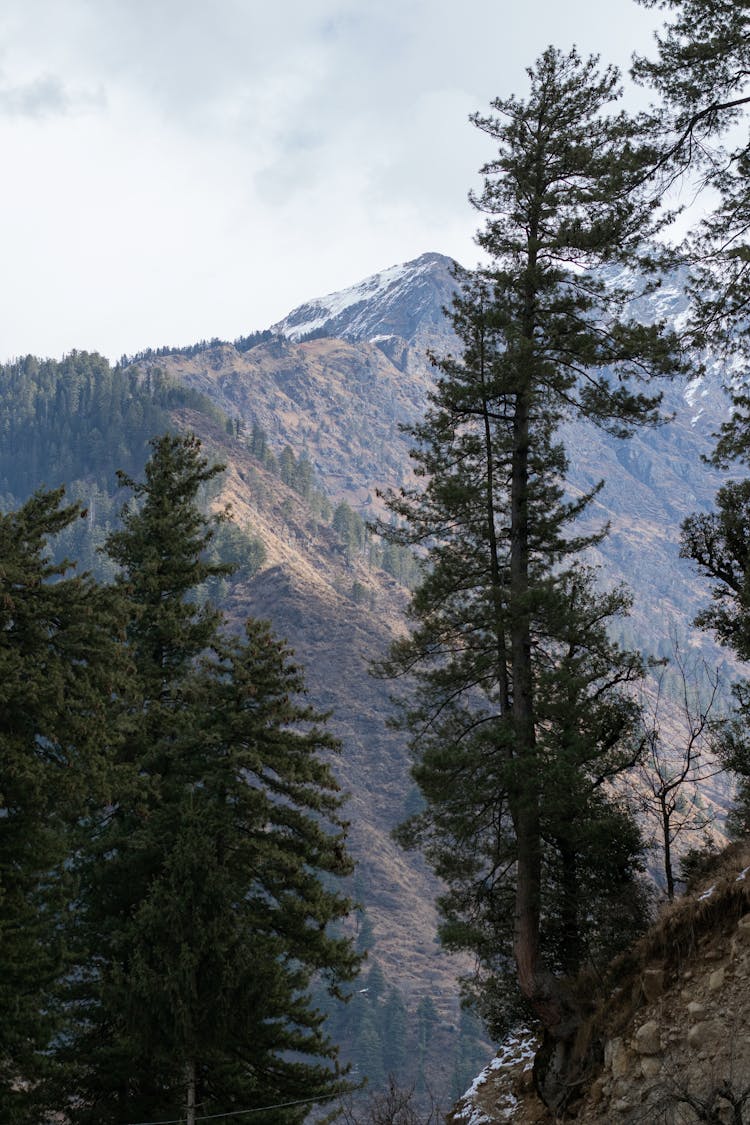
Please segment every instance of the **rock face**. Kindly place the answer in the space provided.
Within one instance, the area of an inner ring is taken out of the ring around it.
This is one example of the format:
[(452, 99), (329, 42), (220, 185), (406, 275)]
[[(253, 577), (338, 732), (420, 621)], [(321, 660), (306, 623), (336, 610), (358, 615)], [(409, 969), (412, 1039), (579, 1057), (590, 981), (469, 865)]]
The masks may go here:
[(300, 341), (312, 335), (343, 339), (352, 342), (372, 340), (388, 350), (397, 338), (423, 350), (445, 338), (446, 330), (443, 309), (449, 302), (454, 286), (452, 275), (453, 260), (441, 254), (427, 253), (414, 260), (388, 268), (348, 289), (312, 300), (294, 310), (272, 328), (291, 340)]
[[(750, 930), (750, 899), (732, 892), (730, 875), (723, 893), (724, 910), (713, 912), (707, 929), (697, 935), (693, 950), (670, 969), (670, 986), (662, 996), (639, 1009), (634, 1020), (648, 1019), (634, 1030), (631, 1023), (621, 1040), (623, 1059), (618, 1066), (604, 1064), (595, 1100), (589, 1095), (574, 1117), (587, 1125), (604, 1125), (618, 1116), (624, 1123), (649, 1122), (747, 1121), (747, 1117), (732, 1117), (735, 1104), (739, 1105), (750, 1091), (750, 945), (743, 938)], [(686, 917), (691, 916), (690, 903), (682, 907)], [(675, 950), (666, 953), (671, 961)]]
[[(443, 312), (455, 292), (451, 258), (433, 253), (383, 271), (346, 290), (308, 301), (271, 328), (277, 335), (243, 352), (228, 343), (159, 358), (159, 363), (168, 373), (209, 395), (229, 416), (241, 418), (248, 429), (256, 422), (263, 427), (276, 450), (288, 443), (297, 456), (304, 450), (334, 501), (343, 499), (364, 513), (378, 508), (377, 490), (411, 483), (410, 438), (400, 428), (422, 418), (435, 374), (426, 352), (444, 355), (460, 347)], [(619, 441), (587, 423), (568, 421), (561, 432), (570, 462), (571, 493), (578, 495), (606, 482), (578, 529), (586, 534), (610, 523), (610, 534), (591, 554), (591, 563), (602, 566), (607, 586), (623, 582), (635, 592), (631, 640), (656, 655), (671, 626), (686, 626), (706, 602), (706, 589), (690, 564), (679, 557), (679, 526), (689, 513), (710, 508), (723, 477), (700, 460), (713, 446), (713, 435), (729, 413), (723, 383), (734, 376), (711, 361), (704, 372), (689, 381), (663, 382), (663, 413), (673, 419), (668, 425)], [(634, 313), (646, 323), (660, 318), (679, 326), (687, 305), (679, 277), (674, 277), (650, 298), (634, 302)], [(718, 663), (726, 656), (713, 651), (709, 662)]]
[[(585, 1125), (658, 1125), (691, 1125), (703, 1121), (719, 1125), (750, 1122), (750, 885), (750, 843), (727, 849), (708, 886), (669, 906), (653, 928), (613, 970), (611, 978), (620, 987), (602, 1002), (593, 1020), (592, 1055), (598, 1061), (591, 1067), (582, 1096), (569, 1107), (569, 1120)], [(511, 1121), (520, 1125), (552, 1125), (553, 1120), (525, 1081), (520, 1081), (509, 1068), (495, 1067), (482, 1085), (481, 1114), (475, 1120), (485, 1125)], [(469, 1120), (464, 1103), (451, 1120)], [(510, 1096), (514, 1099), (513, 1114), (506, 1115)], [(473, 1107), (481, 1112), (475, 1092)]]

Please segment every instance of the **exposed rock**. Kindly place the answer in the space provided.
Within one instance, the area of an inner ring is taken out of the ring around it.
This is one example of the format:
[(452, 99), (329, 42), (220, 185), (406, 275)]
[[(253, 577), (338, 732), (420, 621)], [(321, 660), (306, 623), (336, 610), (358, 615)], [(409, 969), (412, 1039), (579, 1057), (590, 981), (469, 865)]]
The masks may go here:
[(659, 1025), (655, 1020), (650, 1020), (639, 1028), (635, 1034), (634, 1049), (641, 1055), (653, 1055), (658, 1054), (661, 1050), (661, 1033)]
[(724, 987), (725, 979), (725, 968), (722, 967), (711, 974), (709, 978), (708, 987), (710, 991), (717, 991)]
[(714, 1045), (717, 1041), (721, 1034), (721, 1028), (716, 1024), (710, 1021), (703, 1021), (691, 1026), (688, 1031), (687, 1040), (690, 1047), (696, 1050), (700, 1050)]
[[(712, 878), (715, 888), (711, 896), (701, 898), (698, 893), (675, 903), (628, 957), (628, 969), (614, 968), (620, 994), (605, 988), (603, 1004), (595, 1023), (594, 1041), (601, 1043), (601, 1070), (592, 1069), (580, 1101), (568, 1107), (566, 1120), (581, 1125), (657, 1125), (698, 1125), (698, 1121), (731, 1122), (730, 1097), (741, 1096), (750, 1077), (750, 882), (737, 877), (750, 861), (750, 843), (728, 848)], [(482, 1125), (511, 1120), (516, 1125), (553, 1125), (554, 1119), (533, 1093), (526, 1090), (509, 1118), (494, 1114), (488, 1090), (482, 1103)], [(735, 955), (730, 967), (716, 962), (725, 960), (730, 941)], [(654, 969), (663, 971), (662, 989), (650, 974)], [(679, 1100), (689, 1098), (697, 1110)]]
[(735, 937), (745, 941), (750, 941), (750, 912), (739, 919), (739, 920)]
[(658, 998), (664, 992), (665, 974), (663, 968), (649, 968), (642, 974), (641, 983), (645, 999), (650, 1002)]
[(640, 1069), (641, 1075), (645, 1078), (653, 1080), (661, 1073), (662, 1066), (658, 1058), (654, 1056), (644, 1056), (640, 1062)]
[(592, 1085), (589, 1097), (591, 1104), (595, 1106), (599, 1104), (602, 1099), (605, 1084), (604, 1079), (598, 1078)]
[(626, 1076), (630, 1070), (631, 1058), (631, 1053), (620, 1038), (617, 1038), (608, 1042), (605, 1048), (605, 1065), (612, 1073), (613, 1079), (618, 1079)]

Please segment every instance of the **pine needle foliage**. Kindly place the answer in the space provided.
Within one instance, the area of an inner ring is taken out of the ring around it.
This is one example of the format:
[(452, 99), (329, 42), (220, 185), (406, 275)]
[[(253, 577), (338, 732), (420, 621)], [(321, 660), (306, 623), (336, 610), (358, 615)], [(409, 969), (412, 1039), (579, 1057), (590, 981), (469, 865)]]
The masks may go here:
[[(203, 1114), (229, 1114), (278, 1103), (326, 1096), (342, 1086), (333, 1046), (321, 1029), (322, 1017), (310, 1003), (310, 983), (321, 976), (333, 990), (356, 973), (358, 959), (347, 940), (332, 935), (331, 927), (348, 912), (348, 901), (335, 890), (336, 877), (351, 872), (337, 786), (328, 761), (337, 747), (319, 715), (304, 703), (302, 674), (265, 625), (248, 621), (243, 638), (229, 636), (217, 611), (194, 600), (195, 588), (228, 568), (206, 561), (213, 529), (195, 505), (198, 489), (222, 470), (209, 465), (196, 438), (168, 436), (155, 440), (143, 483), (121, 477), (134, 494), (123, 515), (123, 528), (109, 537), (108, 552), (123, 570), (118, 585), (129, 604), (128, 644), (133, 671), (119, 701), (122, 732), (111, 801), (93, 822), (75, 869), (80, 888), (74, 930), (80, 961), (69, 979), (70, 1032), (58, 1053), (70, 1097), (69, 1117), (76, 1125), (114, 1123)], [(258, 1122), (298, 1122), (306, 1115), (305, 1106), (256, 1114)]]
[(35, 493), (19, 510), (0, 515), (0, 759), (0, 962), (3, 968), (0, 978), (0, 1118), (9, 1123), (31, 1121), (37, 1087), (48, 1071), (48, 1044), (60, 1028), (60, 1013), (55, 1004), (55, 985), (67, 962), (62, 930), (71, 890), (66, 860), (72, 850), (76, 826), (92, 798), (103, 801), (107, 784), (107, 751), (110, 741), (108, 698), (122, 662), (118, 656), (116, 599), (93, 583), (89, 576), (71, 574), (71, 564), (50, 562), (50, 541), (84, 514), (78, 505), (64, 505), (62, 490)]
[(750, 104), (750, 8), (736, 0), (637, 0), (645, 7), (663, 9), (669, 18), (656, 37), (658, 50), (654, 58), (638, 57), (632, 71), (637, 80), (654, 88), (663, 100), (655, 118), (661, 149), (654, 166), (673, 181), (689, 176), (697, 187), (710, 189), (708, 212), (695, 225), (682, 251), (691, 263), (692, 316), (689, 330), (694, 339), (731, 352), (746, 350), (746, 334), (732, 330), (746, 320), (750, 298), (750, 191), (747, 184), (750, 167), (750, 134), (747, 127)]
[(554, 1036), (566, 1037), (576, 1019), (559, 985), (560, 978), (618, 939), (605, 922), (619, 911), (637, 926), (643, 916), (635, 879), (640, 842), (627, 810), (612, 800), (606, 784), (638, 754), (634, 706), (624, 688), (642, 674), (641, 659), (611, 642), (606, 626), (629, 606), (624, 591), (599, 592), (579, 553), (600, 537), (576, 535), (575, 522), (599, 490), (576, 496), (566, 486), (567, 458), (558, 433), (564, 418), (585, 419), (620, 437), (659, 419), (659, 393), (646, 383), (679, 370), (676, 339), (660, 325), (643, 327), (628, 312), (635, 290), (621, 259), (647, 259), (645, 240), (654, 228), (652, 199), (637, 185), (640, 154), (627, 118), (609, 109), (619, 96), (617, 72), (550, 47), (529, 71), (529, 97), (497, 100), (492, 115), (473, 120), (497, 145), (497, 156), (484, 167), (485, 185), (474, 203), (488, 218), (478, 238), (491, 264), (457, 278), (462, 286), (451, 313), (462, 354), (435, 358), (437, 378), (426, 419), (411, 430), (418, 486), (390, 496), (388, 505), (400, 522), (382, 533), (425, 553), (426, 575), (411, 599), (412, 635), (395, 645), (383, 672), (413, 678), (414, 690), (405, 697), (402, 718), (416, 758), (413, 771), (428, 805), (401, 830), (402, 841), (420, 845), (450, 888), (441, 902), (444, 941), (474, 951), (494, 983), (513, 966), (520, 995)]

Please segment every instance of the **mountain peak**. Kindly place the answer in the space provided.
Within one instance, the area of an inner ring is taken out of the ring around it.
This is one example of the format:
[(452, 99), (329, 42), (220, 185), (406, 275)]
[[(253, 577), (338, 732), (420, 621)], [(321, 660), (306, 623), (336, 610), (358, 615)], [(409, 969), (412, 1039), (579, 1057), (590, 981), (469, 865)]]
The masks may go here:
[(450, 301), (456, 285), (452, 277), (453, 259), (438, 253), (426, 253), (411, 261), (392, 266), (368, 277), (354, 286), (309, 301), (290, 312), (287, 317), (273, 326), (273, 330), (296, 342), (311, 336), (337, 337), (353, 342), (396, 336), (411, 341), (425, 329), (433, 329), (443, 321), (443, 309)]

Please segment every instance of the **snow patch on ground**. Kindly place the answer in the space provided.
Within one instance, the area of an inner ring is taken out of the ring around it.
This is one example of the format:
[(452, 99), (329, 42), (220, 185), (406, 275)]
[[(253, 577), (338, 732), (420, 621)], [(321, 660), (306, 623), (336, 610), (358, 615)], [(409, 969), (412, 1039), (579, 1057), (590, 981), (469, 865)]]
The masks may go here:
[[(533, 1033), (526, 1029), (520, 1029), (508, 1036), (499, 1049), (497, 1055), (475, 1079), (460, 1100), (460, 1107), (454, 1114), (455, 1120), (464, 1122), (468, 1125), (488, 1125), (493, 1119), (489, 1118), (484, 1111), (475, 1104), (475, 1097), (494, 1072), (503, 1071), (522, 1064), (523, 1071), (531, 1070), (536, 1049), (536, 1038)], [(509, 1090), (499, 1090), (493, 1108), (495, 1121), (511, 1121), (518, 1102), (513, 1093)]]
[(464, 1109), (457, 1112), (454, 1116), (456, 1120), (466, 1121), (468, 1125), (491, 1125), (491, 1120), (484, 1112), (469, 1105)]
[(690, 381), (684, 391), (684, 399), (691, 408), (695, 405), (695, 400), (704, 382), (703, 376), (698, 376)]

